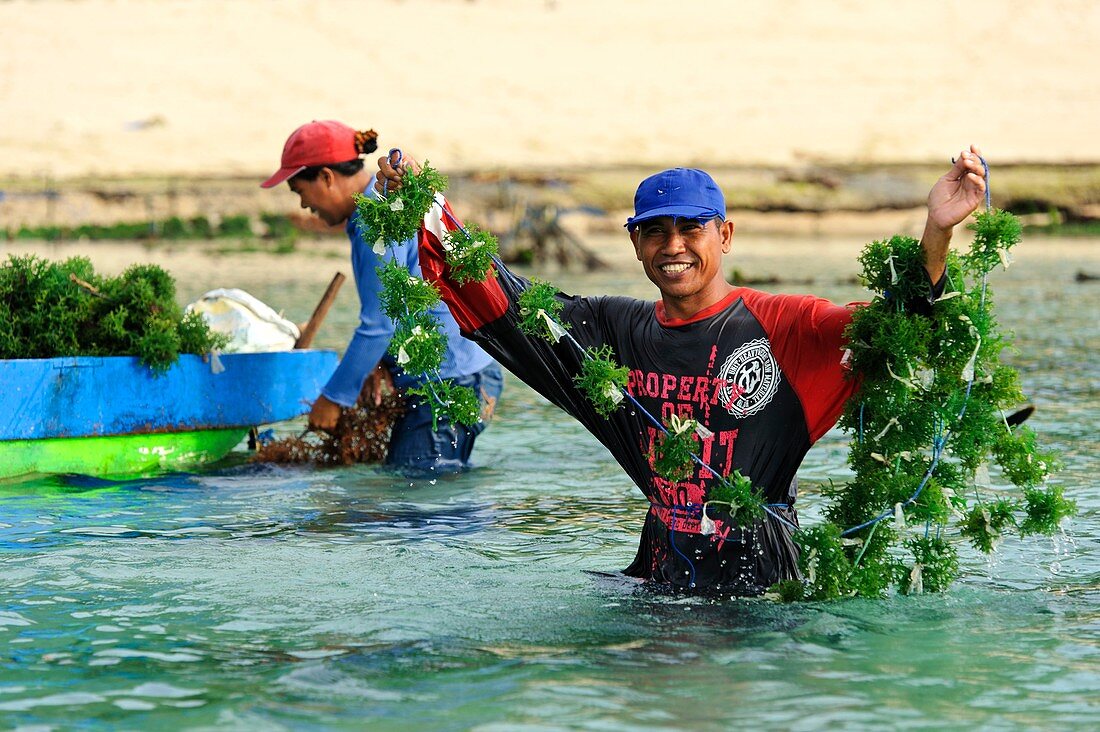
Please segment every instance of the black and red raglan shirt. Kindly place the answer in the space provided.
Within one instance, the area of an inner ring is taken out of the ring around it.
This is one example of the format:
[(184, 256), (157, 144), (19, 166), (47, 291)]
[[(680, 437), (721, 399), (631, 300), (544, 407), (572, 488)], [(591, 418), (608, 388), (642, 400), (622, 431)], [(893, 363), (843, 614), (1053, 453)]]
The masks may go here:
[(629, 368), (628, 392), (655, 418), (664, 422), (672, 415), (694, 419), (714, 434), (700, 441), (700, 458), (723, 476), (737, 469), (763, 491), (771, 513), (753, 528), (737, 529), (715, 505), (706, 509), (716, 531), (700, 534), (703, 503), (716, 479), (698, 465), (689, 479), (674, 483), (655, 474), (650, 457), (659, 429), (627, 400), (609, 417), (600, 416), (573, 383), (584, 356), (565, 338), (554, 344), (520, 331), (517, 298), (530, 284), (498, 263), (495, 277), (461, 286), (449, 280), (440, 240), (456, 224), (442, 220), (436, 206), (420, 233), (420, 259), (424, 277), (436, 283), (463, 332), (533, 389), (582, 423), (609, 451), (650, 501), (636, 558), (624, 573), (680, 587), (743, 595), (758, 594), (777, 581), (798, 577), (798, 550), (790, 535), (798, 520), (794, 509), (796, 472), (811, 445), (832, 427), (857, 385), (843, 367), (844, 335), (852, 310), (813, 296), (771, 294), (739, 287), (722, 300), (685, 321), (666, 317), (662, 304), (623, 297), (576, 297), (558, 294), (563, 307), (560, 319), (583, 348), (610, 345), (614, 360)]

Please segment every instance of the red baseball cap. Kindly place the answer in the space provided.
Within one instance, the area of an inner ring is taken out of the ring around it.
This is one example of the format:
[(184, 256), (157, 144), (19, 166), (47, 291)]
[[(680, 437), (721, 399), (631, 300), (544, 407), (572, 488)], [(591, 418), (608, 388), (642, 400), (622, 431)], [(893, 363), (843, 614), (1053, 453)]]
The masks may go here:
[(274, 174), (261, 184), (261, 188), (270, 188), (278, 185), (310, 166), (327, 165), (353, 160), (360, 156), (356, 143), (356, 131), (339, 121), (326, 120), (310, 122), (299, 127), (287, 139), (282, 153), (281, 166)]

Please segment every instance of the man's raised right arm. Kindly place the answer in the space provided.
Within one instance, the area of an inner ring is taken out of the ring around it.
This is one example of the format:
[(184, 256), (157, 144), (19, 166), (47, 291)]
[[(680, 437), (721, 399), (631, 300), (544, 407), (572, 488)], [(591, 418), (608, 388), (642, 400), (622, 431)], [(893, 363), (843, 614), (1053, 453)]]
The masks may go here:
[[(519, 299), (531, 282), (496, 262), (485, 280), (458, 284), (450, 275), (443, 244), (449, 232), (457, 230), (462, 224), (442, 196), (437, 194), (437, 202), (426, 215), (418, 235), (420, 265), (423, 278), (436, 286), (464, 335), (476, 342), (506, 368), (550, 401), (572, 415), (602, 439), (608, 439), (608, 420), (599, 415), (575, 385), (574, 378), (580, 371), (585, 355), (568, 343), (551, 342), (539, 336), (526, 333), (520, 326)], [(581, 343), (590, 345), (581, 325), (571, 320), (595, 323), (589, 304), (582, 298), (573, 298), (558, 292), (557, 296), (563, 305), (562, 318)], [(417, 171), (416, 162), (405, 156), (402, 163), (395, 167), (387, 155), (378, 160), (379, 170), (375, 185), (378, 192), (399, 188), (406, 170)]]
[[(436, 202), (427, 213), (418, 235), (419, 260), (423, 278), (436, 286), (463, 333), (467, 335), (500, 318), (508, 310), (509, 300), (492, 272), (483, 282), (470, 282), (460, 285), (450, 277), (450, 267), (446, 264), (443, 243), (449, 233), (461, 228), (462, 224), (444, 197), (437, 193)], [(418, 171), (416, 160), (405, 156), (397, 166), (388, 154), (377, 159), (379, 170), (375, 180), (375, 190), (380, 193), (400, 188), (406, 170)]]

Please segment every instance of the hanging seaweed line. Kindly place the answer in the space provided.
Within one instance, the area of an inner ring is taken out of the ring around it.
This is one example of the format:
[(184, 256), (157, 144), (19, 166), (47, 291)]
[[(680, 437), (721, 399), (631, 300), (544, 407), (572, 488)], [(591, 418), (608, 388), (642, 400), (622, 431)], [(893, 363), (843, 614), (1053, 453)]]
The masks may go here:
[[(536, 279), (519, 297), (520, 330), (555, 344), (564, 338), (583, 357), (574, 381), (598, 414), (607, 417), (627, 401), (660, 431), (650, 456), (656, 474), (675, 482), (685, 479), (696, 465), (717, 479), (701, 508), (700, 530), (705, 536), (716, 532), (707, 509), (712, 505), (728, 506), (731, 523), (749, 527), (766, 514), (790, 529), (801, 548), (800, 567), (805, 579), (778, 583), (772, 595), (784, 600), (823, 599), (855, 595), (879, 597), (894, 585), (906, 593), (945, 590), (958, 574), (957, 554), (941, 532), (949, 517), (967, 507), (964, 487), (973, 485), (977, 499), (959, 531), (979, 549), (989, 552), (1005, 527), (1016, 526), (1022, 534), (1052, 534), (1074, 508), (1057, 487), (1038, 489), (1057, 465), (1054, 454), (1037, 449), (1034, 434), (1027, 427), (1009, 428), (1002, 409), (1023, 400), (1015, 370), (996, 362), (1006, 344), (994, 326), (986, 275), (995, 265), (1009, 266), (1008, 249), (1019, 241), (1020, 224), (1010, 214), (992, 209), (988, 185), (988, 167), (984, 161), (987, 209), (968, 227), (976, 234), (969, 254), (948, 253), (947, 276), (952, 289), (935, 301), (932, 317), (904, 312), (903, 304), (927, 292), (921, 245), (909, 236), (871, 243), (860, 256), (864, 281), (877, 293), (870, 304), (857, 310), (847, 332), (851, 371), (861, 379), (860, 391), (847, 403), (840, 427), (856, 434), (848, 461), (856, 477), (843, 487), (824, 491), (832, 500), (822, 525), (803, 530), (771, 509), (789, 506), (764, 502), (761, 491), (737, 470), (725, 477), (702, 460), (697, 442), (712, 436), (706, 427), (691, 419), (656, 420), (626, 389), (628, 370), (614, 362), (611, 346), (584, 348), (560, 321), (556, 287)], [(426, 164), (418, 173), (406, 172), (401, 189), (381, 200), (359, 199), (360, 222), (378, 238), (375, 251), (381, 254), (388, 241), (402, 241), (416, 234), (423, 216), (436, 204), (455, 228), (443, 243), (446, 261), (456, 282), (483, 281), (498, 262), (496, 242), (488, 233), (466, 228), (435, 197), (447, 180)], [(404, 310), (390, 317), (418, 317), (410, 304), (439, 298), (438, 289), (406, 273), (384, 280), (383, 299), (402, 304)], [(991, 453), (1013, 485), (1024, 487), (1025, 502), (982, 502), (975, 478)], [(906, 525), (906, 511), (925, 523), (924, 536), (905, 541), (914, 563), (906, 565), (892, 551)], [(433, 409), (446, 407), (447, 394), (439, 394), (429, 385), (425, 392), (433, 397)], [(422, 320), (405, 347), (428, 332), (430, 323)], [(967, 291), (966, 274), (981, 275), (977, 291)], [(425, 289), (435, 294), (417, 298), (409, 291)], [(922, 446), (931, 443), (931, 457), (921, 457)], [(672, 544), (694, 575), (694, 565)], [(958, 461), (941, 459), (949, 448)]]
[[(989, 295), (988, 274), (996, 265), (1010, 265), (1009, 249), (1019, 241), (1020, 227), (1014, 216), (992, 208), (988, 164), (982, 159), (986, 185), (986, 209), (967, 227), (976, 234), (968, 254), (948, 253), (946, 291), (934, 302), (930, 316), (904, 312), (903, 304), (926, 294), (927, 284), (919, 242), (907, 236), (872, 243), (860, 254), (864, 281), (876, 294), (870, 303), (854, 312), (847, 334), (851, 371), (862, 379), (859, 391), (847, 404), (839, 426), (853, 434), (848, 461), (856, 476), (842, 487), (830, 486), (823, 492), (831, 499), (824, 524), (796, 533), (804, 581), (790, 581), (773, 588), (781, 599), (825, 599), (850, 596), (882, 596), (893, 586), (906, 593), (945, 590), (958, 575), (958, 553), (943, 532), (952, 516), (962, 516), (959, 534), (983, 552), (991, 552), (1007, 527), (1016, 527), (1021, 535), (1052, 534), (1075, 507), (1056, 486), (1040, 487), (1057, 466), (1055, 454), (1039, 449), (1028, 427), (1010, 428), (1002, 410), (1024, 401), (1015, 370), (997, 361), (1007, 343), (997, 328)], [(1024, 502), (1009, 500), (983, 501), (978, 486), (987, 480), (990, 456), (1012, 484), (1023, 489)], [(907, 518), (924, 524), (923, 536), (908, 536)], [(971, 506), (965, 497), (972, 487), (976, 503)], [(901, 548), (912, 557), (903, 562)]]
[[(911, 496), (888, 511), (884, 511), (874, 518), (859, 525), (844, 529), (839, 536), (850, 536), (864, 528), (875, 525), (898, 513), (900, 504), (902, 510), (916, 502), (936, 470), (936, 466), (947, 444), (947, 438), (950, 433), (950, 427), (945, 428), (934, 438), (932, 446), (932, 463), (925, 472), (920, 484)], [(966, 406), (970, 399), (970, 391), (974, 385), (974, 369), (970, 368), (966, 385), (966, 394), (956, 420), (962, 419), (966, 412)], [(993, 209), (989, 186), (989, 165), (984, 157), (978, 155), (986, 181), (986, 211)], [(986, 306), (986, 287), (990, 273), (986, 272), (981, 274), (981, 305)], [(864, 404), (859, 404), (859, 442), (864, 441)], [(897, 280), (897, 270), (893, 270), (893, 255), (889, 259), (892, 280)], [(883, 431), (898, 423), (898, 418), (892, 417)], [(864, 553), (866, 545), (861, 549), (856, 561), (857, 566)], [(979, 350), (975, 347), (976, 357)], [(956, 164), (953, 156), (952, 165)], [(884, 436), (884, 432), (878, 436)], [(931, 525), (931, 521), (925, 525)]]
[[(451, 277), (458, 283), (483, 280), (492, 274), (492, 265), (499, 264), (497, 240), (488, 233), (460, 223), (435, 196), (446, 187), (446, 178), (425, 164), (419, 172), (407, 172), (399, 189), (391, 193), (385, 180), (380, 200), (361, 196), (357, 200), (358, 223), (375, 237), (374, 250), (380, 257), (395, 243), (415, 236), (425, 215), (435, 205), (454, 228), (442, 242)], [(438, 391), (446, 382), (439, 378), (438, 367), (445, 345), (445, 337), (438, 331), (438, 323), (425, 312), (441, 299), (435, 286), (409, 273), (408, 269), (392, 260), (378, 270), (383, 286), (381, 296), (384, 311), (398, 324), (390, 351), (408, 372), (431, 375), (421, 393), (430, 398), (434, 416), (447, 413), (460, 388)], [(546, 283), (535, 283), (520, 297), (520, 309), (527, 322), (520, 325), (529, 333), (541, 335), (553, 343), (565, 336), (582, 357), (581, 370), (574, 380), (600, 415), (607, 417), (627, 398), (669, 441), (670, 430), (648, 412), (626, 389), (628, 370), (613, 361), (611, 346), (585, 349), (555, 317), (561, 306), (553, 299), (557, 289)], [(706, 514), (708, 504), (728, 505), (730, 516), (740, 523), (752, 523), (765, 511), (793, 529), (794, 525), (773, 512), (762, 502), (761, 493), (736, 471), (732, 477), (722, 476), (690, 449), (680, 449), (680, 459), (689, 459), (713, 474), (720, 482), (717, 494), (703, 506), (703, 516), (713, 532), (713, 523)], [(690, 420), (676, 423), (675, 435), (682, 441), (693, 432), (707, 438), (707, 429)], [(395, 148), (388, 153), (395, 166), (401, 166), (402, 152)], [(431, 358), (414, 358), (409, 352), (414, 348), (430, 351)], [(676, 473), (683, 469), (665, 461), (664, 467)], [(657, 460), (658, 472), (662, 472), (662, 462)], [(476, 421), (476, 410), (469, 414)]]
[[(895, 508), (885, 511), (875, 518), (841, 532), (841, 536), (849, 536), (864, 528), (870, 527), (898, 513), (898, 506), (903, 509), (915, 503), (935, 471), (951, 430), (948, 428), (939, 430), (940, 434), (935, 437), (933, 443), (932, 461), (916, 490), (906, 501), (896, 504)], [(991, 194), (989, 183), (989, 167), (984, 157), (978, 156), (983, 168), (985, 184), (985, 208), (987, 212), (992, 209)], [(956, 418), (956, 422), (963, 418), (974, 382), (974, 371), (971, 365), (968, 375), (963, 404)], [(982, 274), (981, 283), (981, 305), (984, 307), (988, 276), (987, 271)], [(861, 402), (859, 418), (859, 442), (863, 442), (863, 416), (864, 406)], [(897, 276), (892, 256), (888, 259), (892, 272), (892, 280), (896, 280)], [(884, 430), (899, 423), (896, 418), (891, 418)], [(857, 558), (856, 565), (862, 556), (866, 546), (865, 544)], [(977, 346), (974, 353), (976, 357)]]
[[(395, 322), (395, 331), (388, 351), (408, 374), (425, 377), (421, 385), (408, 391), (425, 399), (432, 409), (433, 428), (438, 428), (439, 418), (444, 417), (455, 423), (472, 426), (480, 419), (480, 402), (472, 389), (455, 385), (451, 380), (442, 378), (440, 371), (447, 341), (430, 309), (442, 301), (436, 286), (412, 274), (407, 267), (392, 258), (376, 269), (383, 286), (380, 295), (382, 310)], [(377, 237), (373, 249), (380, 258), (396, 244), (415, 237), (422, 221), (436, 200), (435, 195), (446, 186), (446, 178), (426, 165), (420, 174), (408, 177), (404, 185), (392, 194), (384, 187), (382, 200), (359, 195), (357, 199), (357, 220), (362, 229)], [(391, 150), (391, 156), (396, 154), (400, 165), (400, 150)], [(463, 234), (468, 240), (474, 236), (464, 229)], [(474, 242), (466, 241), (467, 249)]]

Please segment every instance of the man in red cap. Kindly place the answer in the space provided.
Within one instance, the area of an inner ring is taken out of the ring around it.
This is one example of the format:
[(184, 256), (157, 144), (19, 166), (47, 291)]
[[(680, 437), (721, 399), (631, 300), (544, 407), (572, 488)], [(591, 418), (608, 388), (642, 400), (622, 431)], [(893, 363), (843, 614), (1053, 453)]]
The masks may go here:
[[(798, 549), (792, 539), (796, 472), (810, 446), (834, 425), (857, 382), (846, 377), (842, 356), (851, 309), (809, 295), (777, 295), (732, 285), (725, 280), (721, 258), (731, 250), (735, 224), (727, 220), (724, 197), (715, 181), (702, 170), (675, 168), (647, 177), (636, 190), (634, 215), (625, 223), (638, 260), (661, 294), (657, 303), (616, 296), (590, 297), (556, 295), (569, 338), (586, 350), (610, 347), (616, 360), (629, 369), (628, 393), (654, 419), (693, 420), (700, 425), (700, 458), (710, 469), (697, 465), (683, 481), (657, 475), (651, 457), (658, 430), (641, 409), (622, 406), (605, 417), (589, 402), (574, 381), (584, 356), (567, 344), (551, 344), (520, 329), (519, 297), (531, 283), (500, 266), (484, 281), (460, 285), (449, 278), (441, 242), (456, 224), (448, 217), (424, 223), (420, 255), (426, 278), (436, 283), (463, 331), (523, 381), (578, 420), (607, 448), (650, 501), (637, 556), (624, 573), (676, 588), (741, 595), (759, 594), (776, 582), (798, 577)], [(919, 312), (943, 292), (946, 257), (953, 227), (972, 213), (984, 196), (983, 168), (977, 148), (971, 147), (931, 189), (922, 246), (928, 278), (928, 299), (904, 304)], [(723, 510), (703, 508), (717, 475), (728, 476), (737, 469), (764, 493), (769, 512), (753, 526), (740, 529)], [(381, 157), (377, 185), (399, 186), (403, 172)]]
[[(375, 269), (393, 257), (416, 275), (420, 274), (417, 246), (413, 239), (395, 246), (379, 256), (367, 242), (374, 239), (357, 225), (355, 195), (366, 192), (373, 177), (365, 169), (361, 156), (377, 149), (375, 131), (359, 132), (337, 121), (313, 121), (295, 129), (284, 145), (280, 168), (260, 185), (268, 189), (285, 181), (298, 196), (302, 205), (331, 226), (344, 224), (351, 244), (351, 262), (360, 299), (360, 321), (337, 368), (312, 407), (309, 419), (311, 427), (327, 430), (334, 429), (342, 408), (354, 406), (369, 375), (372, 379), (371, 390), (378, 400), (382, 383), (388, 383), (402, 391), (421, 384), (421, 379), (405, 373), (387, 351), (394, 332), (394, 323), (379, 308), (381, 285)], [(429, 405), (406, 393), (407, 413), (394, 424), (387, 461), (394, 466), (419, 472), (446, 473), (466, 469), (476, 437), (488, 423), (502, 388), (501, 368), (479, 347), (460, 337), (458, 326), (444, 304), (439, 304), (431, 313), (440, 321), (449, 341), (439, 374), (459, 385), (471, 387), (482, 399), (482, 419), (473, 429), (443, 420), (434, 428)]]

